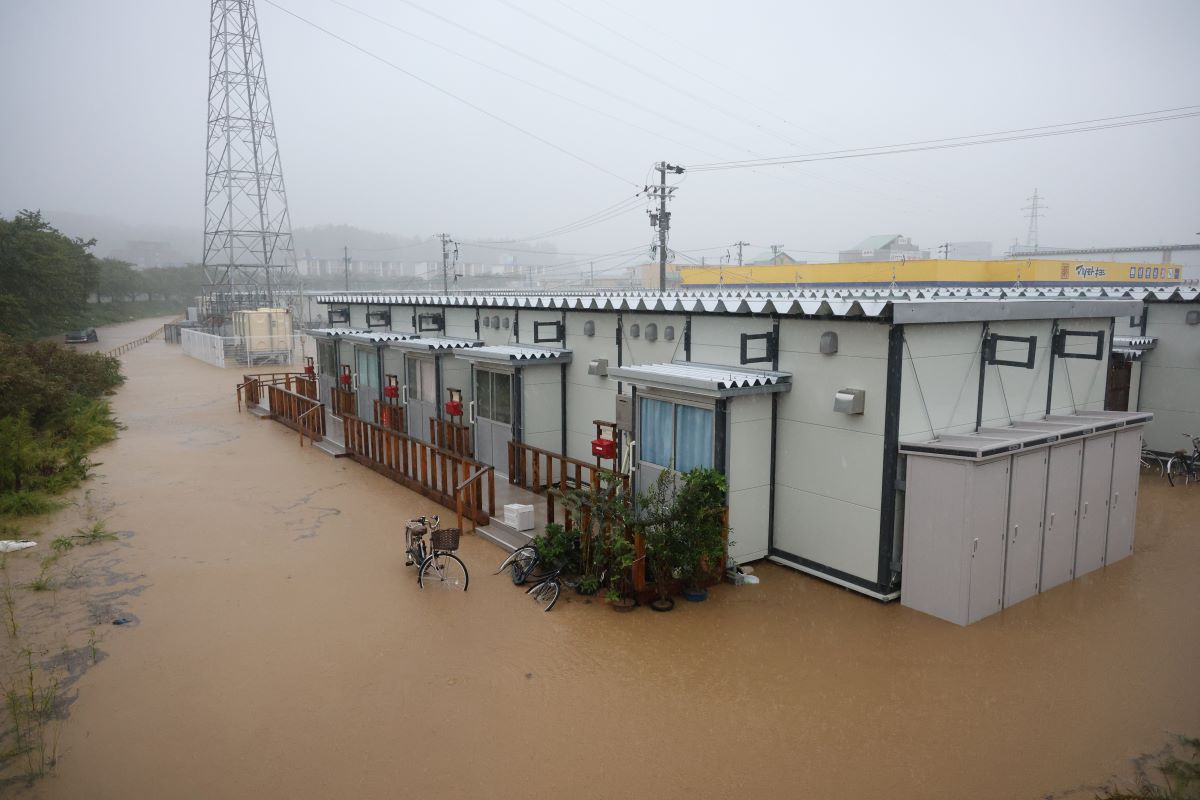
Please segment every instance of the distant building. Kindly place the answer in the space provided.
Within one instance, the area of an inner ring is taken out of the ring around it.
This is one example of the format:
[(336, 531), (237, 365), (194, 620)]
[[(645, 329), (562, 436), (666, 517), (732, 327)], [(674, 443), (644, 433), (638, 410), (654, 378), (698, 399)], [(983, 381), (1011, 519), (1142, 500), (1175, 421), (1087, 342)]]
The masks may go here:
[(949, 242), (949, 249), (948, 258), (962, 260), (987, 260), (992, 258), (993, 248), (992, 242), (978, 241)]
[(868, 237), (852, 249), (839, 252), (839, 263), (911, 260), (926, 259), (930, 257), (930, 252), (915, 245), (910, 238), (898, 234), (894, 235), (885, 234)]
[(770, 253), (764, 253), (759, 257), (748, 262), (749, 265), (777, 265), (802, 264), (806, 262), (796, 260), (785, 251), (781, 250), (777, 250)]
[(171, 243), (163, 241), (148, 241), (132, 240), (126, 242), (124, 246), (111, 252), (109, 257), (130, 263), (137, 269), (144, 269), (152, 267), (178, 267), (186, 265), (186, 259), (174, 247)]

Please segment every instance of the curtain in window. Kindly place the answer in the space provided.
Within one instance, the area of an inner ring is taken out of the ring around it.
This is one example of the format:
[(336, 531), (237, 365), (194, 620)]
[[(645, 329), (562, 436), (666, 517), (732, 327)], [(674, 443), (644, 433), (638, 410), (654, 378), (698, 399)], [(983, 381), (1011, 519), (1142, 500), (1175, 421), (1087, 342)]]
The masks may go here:
[(360, 385), (378, 388), (379, 377), (378, 372), (378, 352), (374, 350), (368, 350), (356, 347), (356, 352), (358, 379)]
[(511, 424), (512, 420), (511, 400), (512, 396), (511, 380), (512, 376), (506, 373), (493, 373), (493, 391), (494, 413), (491, 418), (495, 421), (504, 424)]
[(714, 426), (712, 410), (683, 405), (675, 405), (676, 436), (675, 459), (675, 470), (682, 473), (697, 467), (712, 467)]
[(673, 403), (643, 397), (640, 402), (640, 420), (641, 434), (639, 459), (643, 461), (665, 467), (671, 465), (673, 433)]

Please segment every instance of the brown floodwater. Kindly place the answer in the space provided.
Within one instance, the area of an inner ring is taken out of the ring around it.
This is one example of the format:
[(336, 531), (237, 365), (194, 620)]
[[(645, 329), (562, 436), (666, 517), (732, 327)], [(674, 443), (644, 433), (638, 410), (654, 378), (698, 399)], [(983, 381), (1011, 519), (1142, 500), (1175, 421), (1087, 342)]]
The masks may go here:
[(122, 539), (94, 551), (107, 559), (106, 578), (91, 589), (137, 624), (102, 631), (102, 659), (76, 677), (69, 714), (58, 729), (58, 768), (29, 792), (38, 798), (515, 797), (546, 793), (574, 798), (809, 797), (968, 798), (1088, 797), (1113, 776), (1128, 776), (1132, 757), (1159, 750), (1174, 733), (1200, 734), (1200, 524), (1200, 487), (1170, 489), (1158, 478), (1144, 477), (1134, 556), (963, 629), (899, 606), (874, 601), (777, 565), (758, 564), (759, 586), (718, 586), (705, 604), (680, 603), (672, 614), (618, 613), (574, 597), (545, 615), (494, 569), (503, 554), (488, 542), (466, 537), (461, 551), (472, 572), (469, 593), (420, 592), (400, 553), (404, 520), (445, 510), (354, 463), (305, 447), (284, 426), (236, 412), (233, 389), (240, 372), (216, 370), (156, 340), (123, 357), (128, 381), (113, 402), (127, 431), (99, 453), (90, 496)]

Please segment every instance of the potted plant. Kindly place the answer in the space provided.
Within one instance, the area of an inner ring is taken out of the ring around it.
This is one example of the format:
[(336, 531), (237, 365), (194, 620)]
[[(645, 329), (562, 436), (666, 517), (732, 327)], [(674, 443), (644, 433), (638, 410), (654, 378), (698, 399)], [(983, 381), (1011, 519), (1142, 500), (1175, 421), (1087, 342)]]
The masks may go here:
[(682, 474), (682, 484), (676, 493), (675, 504), (678, 516), (679, 534), (679, 562), (677, 568), (678, 577), (683, 581), (685, 598), (696, 603), (708, 597), (705, 584), (711, 580), (715, 571), (723, 568), (727, 532), (724, 518), (727, 482), (725, 476), (713, 469), (699, 467)]
[(626, 535), (632, 518), (629, 499), (620, 476), (609, 471), (601, 471), (593, 484), (564, 491), (552, 490), (570, 514), (574, 528), (578, 533), (581, 578), (578, 590), (581, 594), (594, 594), (607, 583), (610, 589), (622, 596), (628, 593), (628, 574), (633, 562), (633, 546)]
[(650, 605), (653, 610), (661, 612), (671, 611), (674, 607), (674, 601), (671, 595), (671, 582), (680, 564), (680, 544), (679, 515), (676, 500), (676, 488), (675, 473), (668, 468), (661, 472), (653, 485), (638, 496), (638, 527), (643, 537), (647, 562), (654, 579), (654, 588), (657, 595)]

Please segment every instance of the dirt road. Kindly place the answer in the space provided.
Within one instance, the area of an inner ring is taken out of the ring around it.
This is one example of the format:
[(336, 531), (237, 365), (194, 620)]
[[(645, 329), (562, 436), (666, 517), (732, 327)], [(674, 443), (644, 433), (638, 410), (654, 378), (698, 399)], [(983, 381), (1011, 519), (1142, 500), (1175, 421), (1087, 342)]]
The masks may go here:
[(234, 410), (235, 375), (184, 357), (177, 348), (155, 340), (124, 356), (128, 382), (114, 402), (127, 431), (97, 456), (104, 463), (90, 485), (112, 528), (129, 534), (107, 549), (130, 591), (119, 604), (138, 624), (104, 631), (105, 658), (81, 676), (59, 740), (58, 769), (29, 792), (39, 798), (520, 797), (545, 792), (573, 798), (802, 797), (972, 798), (1092, 797), (1084, 788), (1128, 772), (1130, 758), (1162, 747), (1171, 732), (1200, 734), (1200, 580), (1200, 488), (1176, 489), (1145, 478), (1134, 557), (963, 629), (892, 604), (886, 606), (779, 566), (760, 565), (761, 586), (717, 588), (707, 603), (622, 615), (576, 600), (542, 615), (507, 579), (489, 575), (502, 554), (489, 543), (468, 538), (462, 552), (471, 570), (470, 592), (456, 596), (419, 590), (401, 555), (403, 520), (442, 509), (359, 466), (299, 445), (292, 431)]

